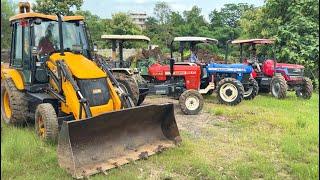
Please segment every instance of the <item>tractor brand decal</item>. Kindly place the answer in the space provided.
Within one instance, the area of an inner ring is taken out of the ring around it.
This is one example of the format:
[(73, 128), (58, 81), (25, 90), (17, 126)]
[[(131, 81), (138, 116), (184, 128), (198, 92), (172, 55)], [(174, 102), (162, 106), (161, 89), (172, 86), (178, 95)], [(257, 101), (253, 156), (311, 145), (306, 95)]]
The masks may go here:
[[(173, 72), (173, 75), (191, 75), (196, 74), (196, 71), (177, 71)], [(170, 75), (170, 72), (165, 72), (165, 75)]]
[(215, 71), (233, 71), (231, 72), (245, 71), (245, 69), (243, 68), (208, 68), (208, 70)]
[(163, 75), (162, 72), (155, 72), (151, 74), (155, 76), (162, 75)]
[(301, 69), (293, 69), (292, 72), (299, 73), (297, 72), (301, 72)]

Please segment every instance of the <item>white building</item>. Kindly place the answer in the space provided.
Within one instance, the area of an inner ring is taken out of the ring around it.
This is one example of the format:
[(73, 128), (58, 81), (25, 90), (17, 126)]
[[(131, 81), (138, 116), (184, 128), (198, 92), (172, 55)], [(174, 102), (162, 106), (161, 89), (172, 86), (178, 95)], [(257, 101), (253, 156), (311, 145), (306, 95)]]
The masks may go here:
[(129, 14), (132, 19), (134, 23), (135, 24), (139, 26), (140, 28), (144, 29), (146, 27), (145, 23), (147, 18), (147, 14), (145, 13), (131, 13), (133, 12), (129, 13)]

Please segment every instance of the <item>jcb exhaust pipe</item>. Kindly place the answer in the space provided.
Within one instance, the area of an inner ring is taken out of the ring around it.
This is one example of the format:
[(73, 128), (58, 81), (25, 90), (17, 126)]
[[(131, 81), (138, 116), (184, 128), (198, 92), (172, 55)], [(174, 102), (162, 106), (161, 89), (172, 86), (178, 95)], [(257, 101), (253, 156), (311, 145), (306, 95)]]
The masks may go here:
[(58, 147), (58, 157), (59, 165), (70, 173), (76, 178), (81, 178), (126, 164), (132, 161), (146, 158), (151, 155), (174, 146), (181, 141), (174, 114), (173, 104), (164, 104), (162, 105), (151, 105), (143, 106), (107, 113), (87, 119), (71, 121), (65, 121), (62, 125), (59, 136)]

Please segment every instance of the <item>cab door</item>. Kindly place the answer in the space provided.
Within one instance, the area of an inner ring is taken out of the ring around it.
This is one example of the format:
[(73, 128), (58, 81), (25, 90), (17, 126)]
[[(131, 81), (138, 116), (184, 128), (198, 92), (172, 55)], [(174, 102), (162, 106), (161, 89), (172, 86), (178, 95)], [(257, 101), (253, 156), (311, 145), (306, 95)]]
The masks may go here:
[(13, 22), (12, 25), (12, 42), (10, 58), (10, 66), (15, 69), (17, 69), (21, 74), (23, 78), (25, 84), (30, 84), (31, 82), (31, 73), (30, 62), (31, 58), (30, 53), (30, 27), (28, 21), (24, 20), (18, 20), (20, 21)]

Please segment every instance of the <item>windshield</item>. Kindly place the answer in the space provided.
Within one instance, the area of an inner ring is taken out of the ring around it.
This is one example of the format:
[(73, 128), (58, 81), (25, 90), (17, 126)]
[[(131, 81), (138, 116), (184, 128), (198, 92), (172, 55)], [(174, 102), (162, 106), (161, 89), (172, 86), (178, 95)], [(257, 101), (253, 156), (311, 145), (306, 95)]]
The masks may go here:
[[(35, 44), (38, 48), (40, 55), (48, 55), (53, 52), (56, 52), (60, 50), (59, 29), (58, 22), (54, 21), (44, 21), (40, 24), (36, 24), (34, 29), (35, 39)], [(63, 42), (65, 52), (66, 51), (77, 51), (88, 57), (89, 47), (82, 22), (62, 22)]]

